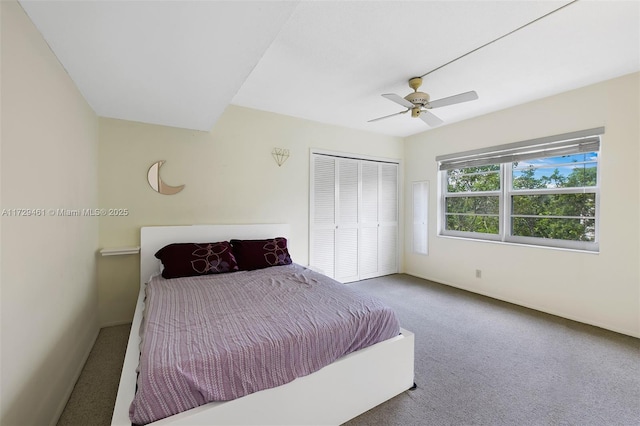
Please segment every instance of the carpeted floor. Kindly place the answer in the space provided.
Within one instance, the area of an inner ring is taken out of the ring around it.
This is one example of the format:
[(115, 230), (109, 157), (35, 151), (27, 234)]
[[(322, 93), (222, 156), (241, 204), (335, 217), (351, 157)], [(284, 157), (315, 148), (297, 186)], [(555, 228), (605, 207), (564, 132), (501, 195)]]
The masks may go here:
[[(516, 306), (406, 275), (393, 275), (349, 284), (377, 295), (395, 309), (403, 327), (415, 332), (415, 379), (419, 388), (404, 393), (348, 422), (347, 426), (396, 425), (640, 425), (640, 340)], [(99, 337), (58, 425), (109, 425), (128, 331), (127, 325), (102, 329)]]
[(416, 332), (415, 377), (419, 389), (403, 394), (347, 423), (348, 426), (379, 425), (640, 425), (640, 340), (517, 306), (453, 288), (404, 275), (361, 281), (353, 286), (366, 289), (384, 300), (397, 311), (402, 326)]
[(109, 327), (101, 329), (81, 374), (58, 422), (58, 426), (93, 426), (110, 425), (121, 373), (124, 356), (131, 326), (128, 324), (119, 326)]

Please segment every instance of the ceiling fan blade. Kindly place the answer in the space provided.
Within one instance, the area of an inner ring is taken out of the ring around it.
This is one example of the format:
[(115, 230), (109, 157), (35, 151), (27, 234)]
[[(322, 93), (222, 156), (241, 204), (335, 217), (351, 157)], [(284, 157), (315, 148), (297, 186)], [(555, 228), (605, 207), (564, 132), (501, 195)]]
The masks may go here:
[(407, 110), (396, 113), (381, 117), (370, 120), (367, 121), (369, 122), (373, 122), (381, 120), (392, 117), (394, 116), (403, 114), (409, 111), (408, 108)]
[(478, 99), (478, 94), (474, 91), (471, 91), (459, 94), (429, 102), (428, 105), (429, 108), (436, 108), (440, 107), (459, 103), (466, 102)]
[(392, 101), (405, 107), (410, 109), (415, 107), (415, 105), (409, 101), (400, 96), (396, 94), (382, 94), (382, 96)]
[(419, 116), (419, 118), (423, 120), (426, 124), (432, 127), (434, 127), (444, 123), (445, 122), (438, 117), (430, 112), (426, 110), (421, 110)]

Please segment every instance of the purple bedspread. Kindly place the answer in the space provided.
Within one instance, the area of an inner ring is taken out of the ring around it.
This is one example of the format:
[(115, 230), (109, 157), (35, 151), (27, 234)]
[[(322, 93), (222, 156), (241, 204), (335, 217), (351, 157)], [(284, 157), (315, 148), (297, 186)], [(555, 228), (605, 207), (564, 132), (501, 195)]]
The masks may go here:
[(166, 280), (157, 276), (147, 285), (145, 311), (141, 329), (142, 339), (137, 392), (130, 408), (130, 419), (137, 424), (145, 424), (214, 401), (230, 400), (261, 390), (278, 386), (314, 372), (347, 354), (398, 335), (399, 324), (392, 310), (374, 297), (357, 291), (315, 272), (294, 264), (258, 270)]

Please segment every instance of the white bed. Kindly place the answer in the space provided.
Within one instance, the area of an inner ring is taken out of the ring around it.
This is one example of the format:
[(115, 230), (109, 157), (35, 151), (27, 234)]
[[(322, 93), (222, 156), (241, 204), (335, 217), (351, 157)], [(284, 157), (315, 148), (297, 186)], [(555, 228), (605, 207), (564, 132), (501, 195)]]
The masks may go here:
[[(210, 403), (152, 423), (154, 425), (339, 425), (375, 406), (412, 387), (414, 379), (414, 334), (401, 328), (401, 335), (350, 354), (312, 374), (297, 379), (285, 385), (251, 394), (231, 401)], [(140, 340), (139, 331), (143, 313), (145, 284), (151, 276), (159, 271), (159, 262), (153, 255), (165, 245), (176, 242), (208, 242), (234, 239), (260, 239), (281, 236), (289, 238), (289, 225), (279, 224), (254, 224), (250, 225), (204, 225), (145, 227), (141, 228), (141, 283), (111, 425), (131, 425), (129, 418), (129, 408), (135, 393)]]

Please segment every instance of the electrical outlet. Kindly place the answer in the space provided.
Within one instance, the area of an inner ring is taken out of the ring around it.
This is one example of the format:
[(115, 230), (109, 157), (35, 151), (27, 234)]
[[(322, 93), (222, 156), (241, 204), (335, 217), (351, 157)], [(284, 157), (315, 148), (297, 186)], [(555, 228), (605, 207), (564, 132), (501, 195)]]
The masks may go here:
[(482, 272), (481, 270), (477, 269), (476, 268), (475, 274), (476, 278), (481, 278)]

